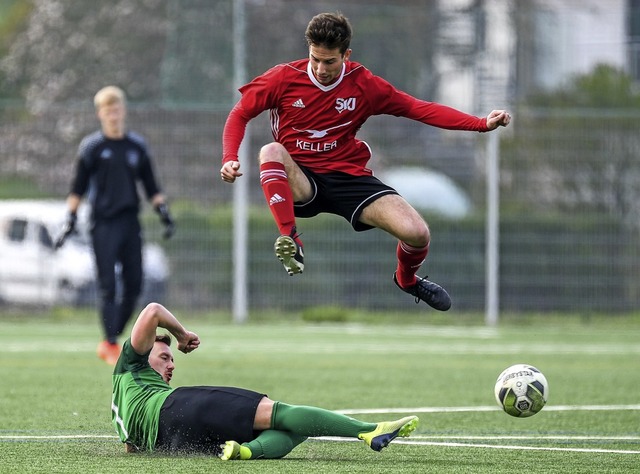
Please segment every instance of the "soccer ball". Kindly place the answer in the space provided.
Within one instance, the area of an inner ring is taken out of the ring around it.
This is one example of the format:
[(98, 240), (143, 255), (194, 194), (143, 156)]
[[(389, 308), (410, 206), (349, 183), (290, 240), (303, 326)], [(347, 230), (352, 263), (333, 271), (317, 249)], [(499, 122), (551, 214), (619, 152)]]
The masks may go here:
[(501, 406), (507, 414), (516, 417), (529, 417), (539, 412), (545, 405), (548, 397), (549, 389), (548, 383), (544, 375), (535, 367), (525, 364), (517, 364), (507, 368), (498, 376), (494, 390), (496, 400), (499, 406)]

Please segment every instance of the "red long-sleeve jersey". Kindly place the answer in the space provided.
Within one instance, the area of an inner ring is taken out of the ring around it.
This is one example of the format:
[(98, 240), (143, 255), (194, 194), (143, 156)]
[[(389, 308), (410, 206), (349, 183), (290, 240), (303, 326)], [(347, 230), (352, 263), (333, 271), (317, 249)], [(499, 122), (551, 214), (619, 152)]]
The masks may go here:
[(408, 118), (436, 127), (455, 130), (487, 131), (486, 118), (476, 117), (437, 103), (421, 100), (397, 89), (385, 80), (373, 74), (361, 64), (350, 61), (344, 63), (342, 72), (336, 81), (329, 85), (322, 85), (315, 79), (308, 58), (275, 66), (239, 89), (242, 95), (240, 100), (229, 114), (223, 132), (223, 163), (238, 160), (238, 150), (243, 139), (247, 123), (265, 110), (269, 110), (272, 133), (275, 140), (283, 145), (295, 162), (319, 173), (338, 171), (353, 175), (371, 175), (372, 171), (365, 167), (371, 156), (371, 150), (365, 142), (357, 139), (356, 133), (370, 116), (385, 114)]

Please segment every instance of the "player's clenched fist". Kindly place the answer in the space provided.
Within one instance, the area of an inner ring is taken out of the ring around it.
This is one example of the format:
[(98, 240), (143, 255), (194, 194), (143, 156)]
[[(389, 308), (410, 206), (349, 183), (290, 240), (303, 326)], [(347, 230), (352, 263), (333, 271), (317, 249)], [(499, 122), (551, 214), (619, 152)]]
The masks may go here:
[(220, 171), (221, 179), (226, 182), (233, 183), (237, 177), (243, 176), (241, 172), (239, 172), (240, 167), (240, 163), (237, 161), (230, 161), (225, 163), (224, 163)]
[(511, 119), (511, 115), (507, 111), (503, 110), (494, 110), (486, 117), (487, 127), (489, 131), (494, 130), (500, 126), (506, 127), (510, 123)]

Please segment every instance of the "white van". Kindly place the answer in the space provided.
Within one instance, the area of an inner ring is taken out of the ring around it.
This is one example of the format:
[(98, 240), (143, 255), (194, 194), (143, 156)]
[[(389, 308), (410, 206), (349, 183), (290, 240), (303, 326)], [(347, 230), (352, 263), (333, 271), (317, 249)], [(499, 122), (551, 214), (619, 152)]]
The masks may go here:
[[(65, 201), (21, 200), (0, 201), (0, 303), (38, 305), (95, 305), (97, 294), (96, 271), (89, 233), (89, 206), (84, 204), (79, 209), (77, 226), (78, 232), (71, 235), (60, 249), (54, 249), (54, 242), (61, 233), (67, 216)], [(167, 259), (163, 249), (158, 244), (145, 244), (143, 249), (144, 285), (141, 303), (163, 300), (169, 272)]]

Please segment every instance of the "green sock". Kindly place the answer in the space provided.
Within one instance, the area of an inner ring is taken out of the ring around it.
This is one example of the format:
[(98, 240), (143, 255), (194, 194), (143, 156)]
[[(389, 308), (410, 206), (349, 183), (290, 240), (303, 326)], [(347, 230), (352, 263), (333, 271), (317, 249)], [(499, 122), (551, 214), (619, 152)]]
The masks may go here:
[(376, 423), (363, 422), (335, 412), (315, 407), (289, 405), (276, 401), (273, 407), (272, 422), (273, 429), (287, 431), (304, 437), (325, 436), (337, 436), (357, 438), (360, 433), (372, 431), (378, 427)]
[[(258, 437), (250, 442), (241, 444), (241, 459), (256, 459), (260, 458), (271, 459), (275, 459), (282, 458), (294, 449), (298, 445), (307, 439), (306, 437), (283, 431), (273, 430), (265, 430), (260, 433)], [(244, 458), (242, 450), (250, 450), (250, 458)]]

